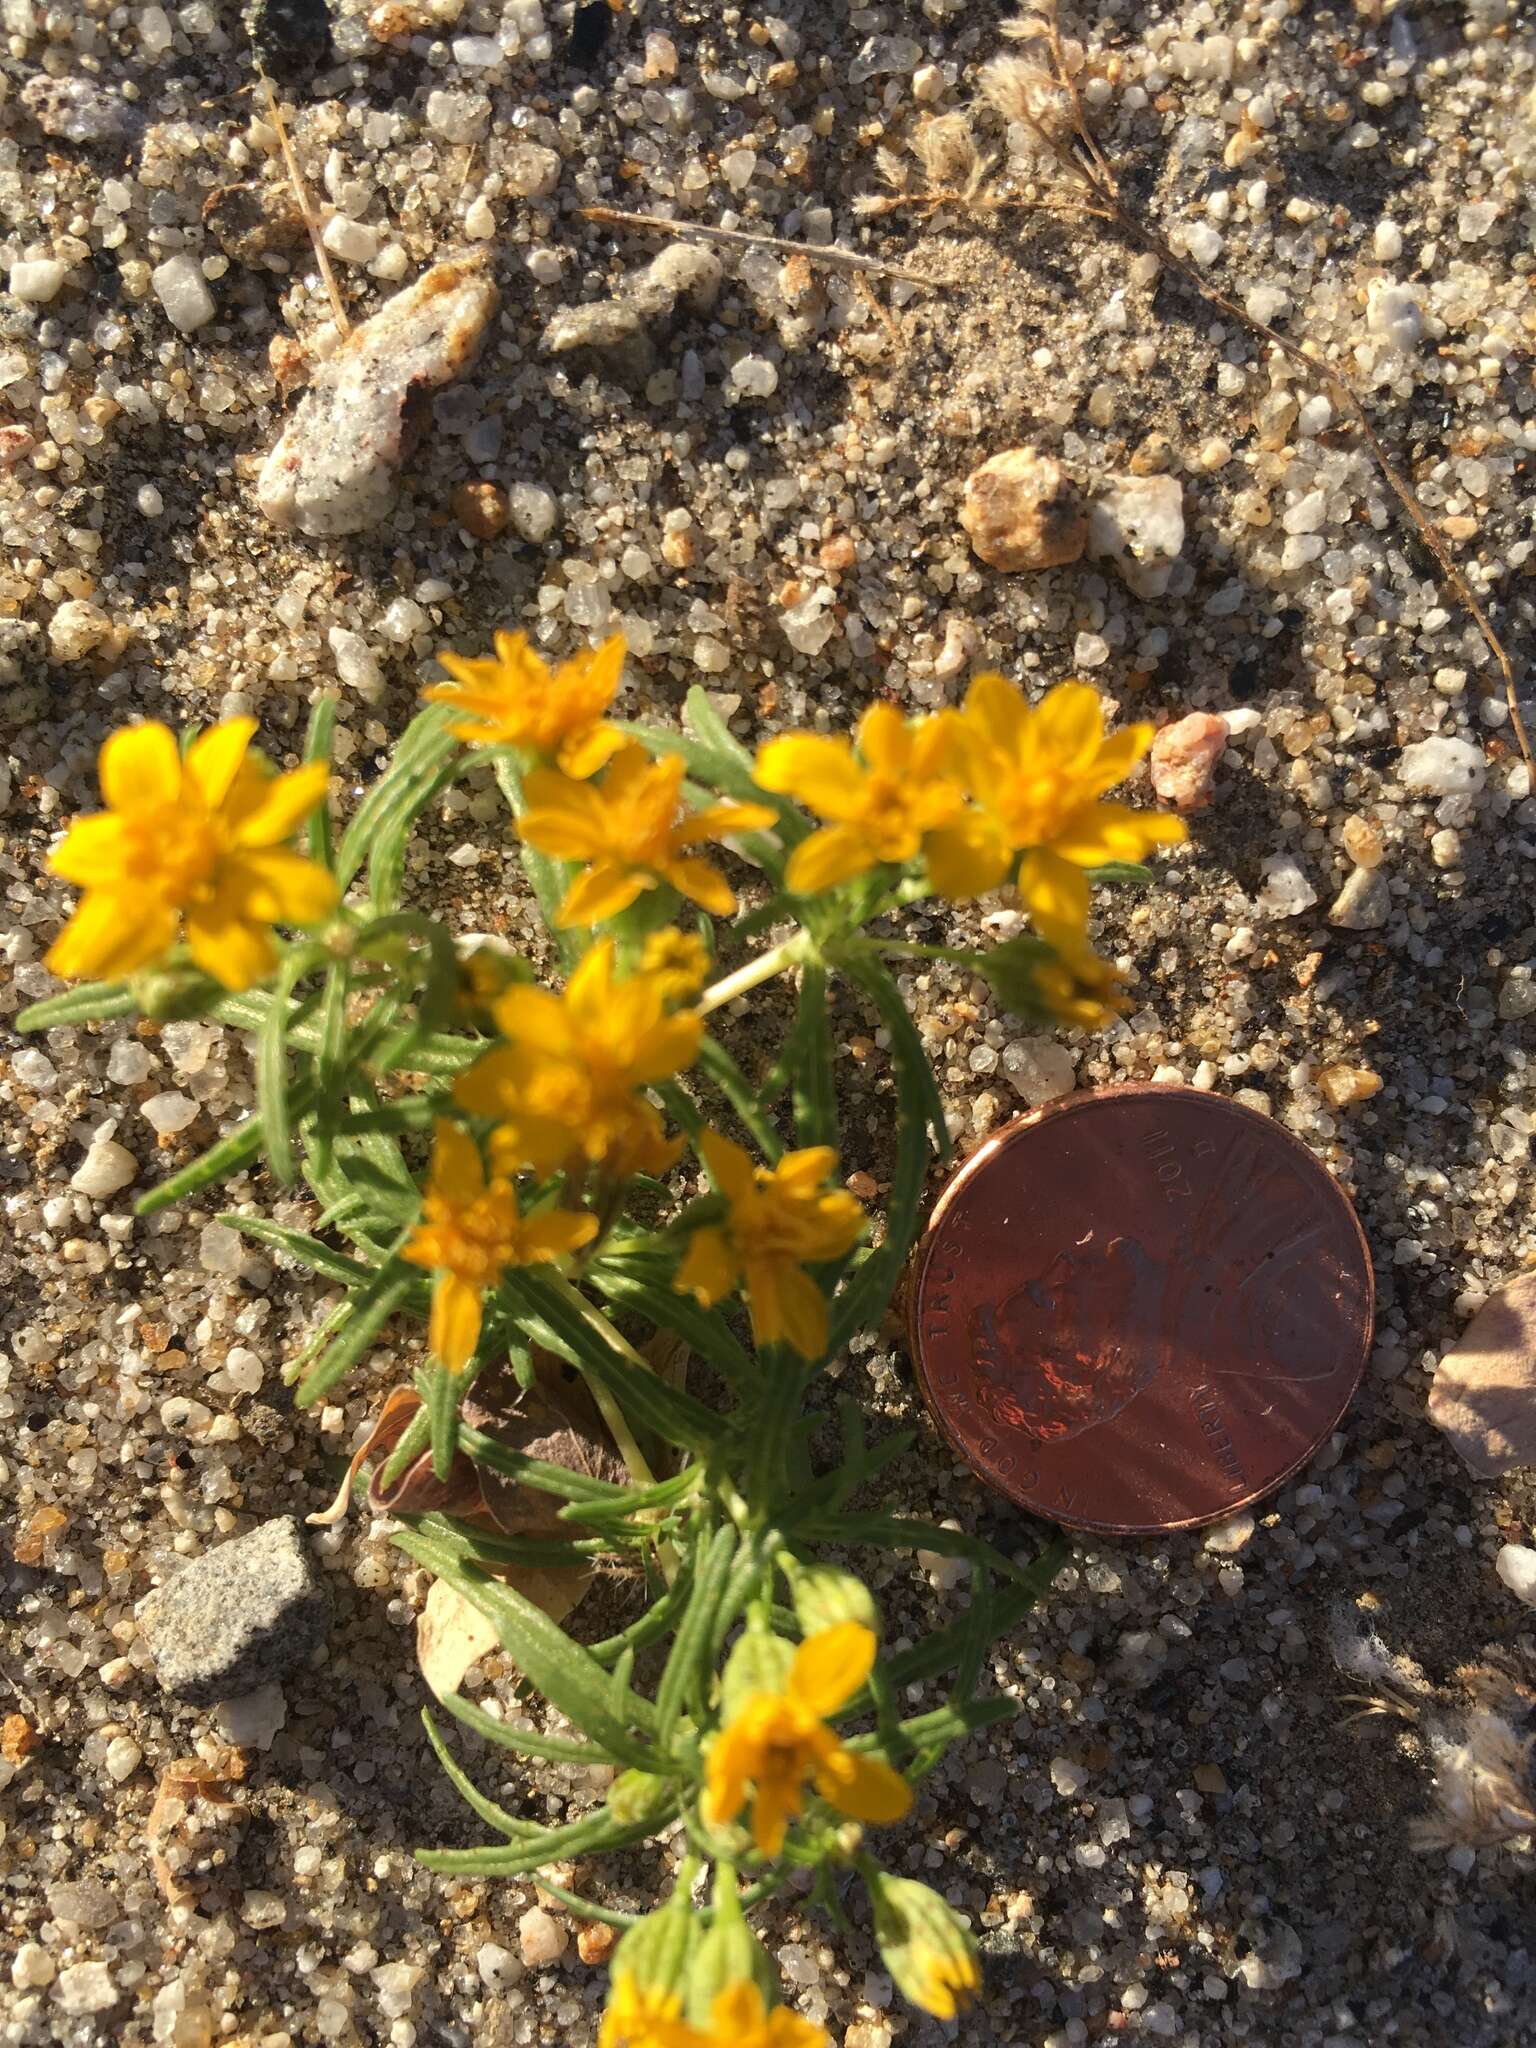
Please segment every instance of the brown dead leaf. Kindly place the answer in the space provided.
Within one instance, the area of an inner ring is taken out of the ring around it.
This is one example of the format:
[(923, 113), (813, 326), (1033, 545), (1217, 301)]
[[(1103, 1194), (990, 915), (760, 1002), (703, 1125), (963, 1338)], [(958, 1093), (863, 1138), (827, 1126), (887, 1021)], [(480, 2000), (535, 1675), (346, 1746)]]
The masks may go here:
[[(495, 1626), (447, 1581), (435, 1580), (417, 1622), (417, 1657), (422, 1674), (436, 1698), (457, 1691), (470, 1667), (500, 1644)], [(558, 1568), (514, 1567), (498, 1571), (496, 1577), (542, 1609), (554, 1622), (561, 1622), (579, 1604), (594, 1576), (589, 1568)]]
[(1448, 1437), (1475, 1477), (1493, 1478), (1516, 1466), (1536, 1464), (1536, 1273), (1527, 1273), (1511, 1281), (1482, 1307), (1455, 1346), (1444, 1354), (1435, 1372), (1428, 1399), (1428, 1416)]

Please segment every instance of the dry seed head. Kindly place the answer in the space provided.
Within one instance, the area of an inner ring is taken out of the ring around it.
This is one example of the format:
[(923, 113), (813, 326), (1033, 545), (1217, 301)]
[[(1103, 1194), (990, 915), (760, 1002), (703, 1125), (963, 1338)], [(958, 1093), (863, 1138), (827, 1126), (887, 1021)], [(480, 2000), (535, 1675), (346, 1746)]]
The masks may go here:
[(965, 112), (952, 112), (926, 119), (911, 137), (909, 145), (930, 187), (951, 191), (971, 192), (985, 175), (987, 166), (978, 148), (969, 117)]
[(1069, 97), (1053, 73), (1025, 56), (1001, 55), (990, 60), (979, 73), (978, 84), (982, 98), (1010, 122), (1018, 122), (1052, 140), (1064, 139), (1073, 127), (1073, 115)]
[(1430, 1733), (1438, 1811), (1415, 1826), (1413, 1833), (1417, 1846), (1428, 1849), (1492, 1847), (1536, 1831), (1536, 1797), (1531, 1780), (1533, 1737), (1515, 1728), (1500, 1714), (1479, 1710), (1459, 1721), (1449, 1720)]

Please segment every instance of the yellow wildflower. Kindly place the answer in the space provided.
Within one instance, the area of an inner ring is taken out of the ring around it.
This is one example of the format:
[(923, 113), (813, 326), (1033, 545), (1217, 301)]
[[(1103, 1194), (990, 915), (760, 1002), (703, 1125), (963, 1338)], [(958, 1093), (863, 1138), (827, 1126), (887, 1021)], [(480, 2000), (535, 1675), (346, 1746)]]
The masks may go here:
[(641, 972), (656, 978), (669, 1000), (683, 1001), (699, 992), (709, 974), (710, 954), (702, 939), (695, 933), (668, 927), (647, 937), (641, 956)]
[(679, 1993), (654, 1985), (642, 1984), (631, 1970), (618, 1973), (604, 2012), (598, 2036), (598, 2048), (707, 2048), (704, 2036), (681, 2020), (682, 2002)]
[(852, 1248), (864, 1229), (864, 1212), (852, 1194), (823, 1187), (837, 1160), (830, 1147), (811, 1147), (789, 1153), (772, 1169), (756, 1165), (743, 1148), (711, 1130), (699, 1139), (703, 1158), (729, 1209), (724, 1223), (695, 1229), (673, 1284), (712, 1306), (743, 1277), (755, 1339), (760, 1346), (784, 1340), (805, 1358), (820, 1358), (828, 1342), (826, 1299), (804, 1265), (838, 1259)]
[(743, 1980), (726, 1987), (712, 2000), (709, 2033), (701, 2038), (712, 2048), (829, 2048), (829, 2036), (823, 2028), (783, 2006), (768, 2007), (759, 1986), (750, 1980)]
[(436, 1125), (430, 1178), (423, 1205), (423, 1216), (402, 1253), (409, 1262), (435, 1270), (429, 1338), (433, 1352), (452, 1373), (464, 1370), (474, 1353), (482, 1325), (483, 1298), (508, 1266), (554, 1262), (590, 1240), (599, 1228), (594, 1215), (550, 1208), (523, 1218), (511, 1181), (497, 1176), (487, 1182), (476, 1143), (457, 1127), (441, 1121)]
[(596, 924), (618, 915), (652, 887), (666, 883), (713, 914), (730, 915), (736, 908), (735, 894), (717, 869), (690, 850), (699, 844), (772, 825), (776, 814), (766, 806), (723, 801), (690, 813), (682, 802), (683, 760), (675, 754), (653, 759), (638, 745), (626, 745), (614, 758), (598, 787), (548, 769), (533, 772), (524, 786), (528, 806), (518, 826), (523, 840), (548, 854), (589, 863), (568, 890), (555, 919), (560, 927)]
[(446, 704), (466, 714), (450, 728), (457, 737), (473, 746), (510, 745), (527, 748), (577, 780), (592, 775), (625, 744), (624, 735), (602, 718), (617, 692), (626, 651), (623, 635), (616, 635), (551, 669), (522, 633), (496, 632), (494, 657), (472, 659), (444, 653), (438, 659), (453, 681), (429, 688), (424, 694), (429, 702)]
[(786, 869), (786, 887), (802, 896), (826, 889), (884, 863), (904, 863), (917, 857), (930, 833), (952, 822), (964, 806), (965, 794), (957, 778), (956, 714), (946, 712), (909, 724), (892, 705), (881, 703), (868, 709), (857, 728), (858, 758), (847, 737), (798, 734), (772, 739), (759, 752), (754, 778), (764, 789), (790, 796), (831, 822), (795, 847)]
[(1083, 870), (1113, 861), (1137, 861), (1154, 846), (1182, 842), (1187, 830), (1176, 817), (1098, 800), (1102, 792), (1125, 777), (1150, 747), (1154, 728), (1141, 722), (1105, 736), (1099, 695), (1078, 681), (1058, 684), (1034, 710), (1017, 687), (996, 674), (981, 674), (971, 684), (957, 727), (964, 779), (976, 807), (933, 835), (927, 847), (930, 877), (940, 894), (960, 898), (983, 893), (1005, 880), (1016, 855), (1022, 854), (1017, 879), (1020, 897), (1038, 924), (1085, 931), (1089, 888)]
[(1058, 1021), (1090, 1030), (1100, 1029), (1129, 1008), (1129, 1000), (1121, 991), (1120, 978), (1114, 964), (1098, 955), (1082, 938), (1068, 929), (1047, 928), (1054, 956), (1041, 959), (1032, 972), (1042, 1007)]
[(730, 1824), (752, 1798), (751, 1830), (756, 1847), (766, 1856), (778, 1855), (789, 1822), (803, 1810), (805, 1781), (811, 1778), (819, 1795), (839, 1812), (864, 1823), (892, 1822), (905, 1816), (913, 1797), (904, 1779), (885, 1762), (849, 1749), (825, 1722), (862, 1687), (875, 1661), (876, 1639), (872, 1630), (851, 1620), (814, 1634), (797, 1648), (782, 1692), (752, 1692), (713, 1742), (707, 1757), (704, 1817), (711, 1826)]
[(154, 721), (111, 734), (100, 750), (97, 773), (108, 809), (76, 820), (49, 859), (51, 869), (86, 893), (46, 958), (48, 967), (61, 976), (120, 977), (161, 957), (183, 934), (195, 963), (227, 988), (241, 991), (272, 972), (278, 959), (268, 929), (274, 924), (313, 925), (325, 919), (336, 905), (336, 885), (324, 868), (285, 847), (303, 820), (324, 800), (329, 771), (320, 761), (277, 775), (248, 750), (257, 725), (251, 718), (234, 718), (206, 730), (181, 757), (172, 731)]
[(981, 1985), (980, 1961), (971, 1925), (929, 1886), (882, 1871), (870, 1871), (867, 1876), (874, 1910), (874, 1931), (881, 1958), (903, 1996), (942, 2020), (953, 2020), (971, 2006)]
[(493, 1157), (504, 1167), (527, 1165), (544, 1174), (568, 1165), (597, 1167), (610, 1178), (666, 1170), (681, 1147), (665, 1139), (657, 1110), (636, 1092), (675, 1074), (694, 1060), (702, 1037), (703, 1023), (693, 1012), (669, 1010), (664, 977), (643, 973), (616, 980), (613, 941), (604, 939), (591, 947), (573, 972), (563, 994), (520, 984), (503, 993), (492, 1011), (505, 1043), (482, 1056), (455, 1084), (455, 1100), (465, 1109), (501, 1121), (492, 1139)]

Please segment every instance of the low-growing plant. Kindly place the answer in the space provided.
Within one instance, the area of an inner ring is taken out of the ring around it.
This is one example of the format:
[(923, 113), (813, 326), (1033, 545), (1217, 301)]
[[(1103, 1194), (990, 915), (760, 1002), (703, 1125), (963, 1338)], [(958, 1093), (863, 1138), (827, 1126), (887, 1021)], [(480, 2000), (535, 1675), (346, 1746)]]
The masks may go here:
[[(980, 1978), (973, 1934), (935, 1891), (883, 1869), (873, 1847), (953, 1741), (1014, 1711), (981, 1685), (989, 1648), (1046, 1589), (1061, 1559), (1055, 1544), (1024, 1565), (974, 1536), (882, 1510), (870, 1490), (911, 1438), (870, 1436), (856, 1400), (811, 1401), (825, 1367), (884, 1315), (916, 1230), (929, 1160), (950, 1150), (940, 1095), (892, 966), (941, 956), (985, 977), (1011, 1011), (1092, 1027), (1120, 1007), (1115, 971), (1086, 941), (1090, 880), (1145, 880), (1141, 856), (1184, 835), (1176, 819), (1104, 799), (1147, 750), (1150, 726), (1105, 732), (1095, 691), (1063, 682), (1034, 707), (998, 674), (976, 677), (962, 707), (911, 721), (877, 703), (853, 735), (785, 734), (749, 756), (699, 690), (687, 698), (684, 732), (613, 722), (624, 647), (615, 639), (551, 670), (520, 635), (499, 635), (491, 658), (455, 658), (342, 830), (326, 801), (332, 701), (316, 706), (302, 766), (278, 775), (252, 749), (254, 721), (232, 718), (181, 744), (158, 723), (116, 732), (100, 752), (103, 811), (70, 827), (51, 865), (85, 893), (48, 958), (60, 975), (98, 977), (25, 1015), (30, 1029), (124, 1016), (205, 1017), (254, 1034), (258, 1111), (139, 1203), (150, 1215), (261, 1159), (280, 1187), (304, 1181), (320, 1209), (309, 1232), (246, 1214), (224, 1220), (330, 1282), (340, 1297), (289, 1369), (301, 1406), (326, 1397), (398, 1316), (425, 1321), (424, 1358), (363, 1446), (375, 1497), (402, 1513), (398, 1545), (492, 1623), (510, 1660), (574, 1732), (515, 1727), (452, 1690), (442, 1703), (473, 1734), (523, 1757), (612, 1768), (604, 1805), (564, 1827), (518, 1817), (479, 1792), (425, 1715), (442, 1766), (498, 1842), (424, 1857), (439, 1871), (514, 1876), (682, 1829), (683, 1853), (671, 1897), (642, 1919), (610, 1912), (543, 1880), (574, 1911), (621, 1925), (602, 2048), (814, 2048), (823, 2030), (787, 2011), (743, 1909), (802, 1872), (835, 1918), (849, 1878), (862, 1882), (884, 1964), (908, 1999), (946, 2019), (971, 2002)], [(487, 762), (507, 802), (561, 987), (501, 942), (464, 942), (405, 895), (411, 830), (455, 779)], [(828, 982), (838, 975), (878, 1014), (895, 1094), (894, 1167), (879, 1235), (838, 1176), (839, 1109)], [(820, 1554), (920, 1548), (965, 1560), (971, 1597), (961, 1618), (892, 1653), (865, 1581)], [(580, 1642), (519, 1586), (519, 1574), (593, 1564), (622, 1564), (648, 1595), (639, 1617), (605, 1640)], [(909, 942), (899, 913), (932, 897), (964, 899), (1008, 886), (1031, 929), (987, 950)], [(795, 985), (792, 1020), (749, 1073), (712, 1026), (777, 976)], [(949, 1675), (943, 1704), (903, 1714), (908, 1689)], [(753, 878), (747, 909), (723, 868), (720, 847)], [(830, 1463), (810, 1455), (820, 1430), (841, 1439)]]

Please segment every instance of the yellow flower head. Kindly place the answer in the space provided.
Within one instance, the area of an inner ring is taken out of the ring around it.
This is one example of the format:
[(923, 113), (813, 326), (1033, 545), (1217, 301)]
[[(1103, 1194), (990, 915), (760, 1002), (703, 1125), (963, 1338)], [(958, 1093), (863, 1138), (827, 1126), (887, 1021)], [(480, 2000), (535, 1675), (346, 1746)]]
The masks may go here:
[(963, 778), (976, 807), (933, 835), (927, 847), (930, 878), (940, 894), (958, 898), (985, 893), (1006, 879), (1016, 855), (1022, 854), (1018, 876), (1019, 895), (1038, 925), (1086, 930), (1089, 888), (1083, 870), (1114, 861), (1139, 861), (1153, 846), (1183, 842), (1187, 828), (1173, 816), (1099, 801), (1102, 792), (1123, 779), (1146, 753), (1154, 733), (1151, 724), (1135, 724), (1105, 736), (1099, 694), (1079, 681), (1059, 684), (1032, 710), (1016, 685), (990, 672), (974, 678), (957, 725)]
[(613, 942), (605, 939), (592, 946), (573, 972), (563, 994), (521, 984), (508, 990), (495, 1005), (494, 1016), (505, 1043), (486, 1054), (455, 1083), (455, 1099), (464, 1109), (501, 1120), (492, 1142), (493, 1156), (504, 1169), (525, 1165), (545, 1174), (568, 1165), (591, 1165), (615, 1180), (637, 1171), (660, 1172), (672, 1163), (681, 1147), (666, 1140), (655, 1107), (637, 1093), (690, 1065), (702, 1041), (703, 1023), (693, 1012), (671, 1010), (664, 977), (643, 973), (616, 980)]
[(619, 634), (551, 669), (522, 633), (496, 632), (494, 657), (473, 659), (443, 653), (438, 659), (453, 681), (427, 689), (427, 701), (445, 704), (465, 714), (450, 727), (456, 737), (474, 746), (511, 745), (526, 748), (546, 760), (553, 760), (566, 775), (580, 780), (594, 773), (624, 745), (623, 735), (603, 718), (619, 686), (626, 649)]
[(759, 753), (754, 779), (765, 789), (792, 797), (829, 822), (795, 848), (786, 870), (786, 886), (802, 896), (824, 890), (883, 863), (905, 863), (918, 857), (929, 834), (954, 821), (966, 799), (958, 778), (957, 714), (946, 712), (909, 724), (892, 705), (881, 703), (867, 710), (857, 730), (858, 757), (846, 737), (796, 734), (770, 740)]
[(269, 932), (273, 924), (314, 925), (333, 910), (338, 891), (325, 868), (285, 848), (300, 824), (324, 799), (329, 772), (320, 761), (277, 775), (249, 751), (256, 721), (237, 717), (206, 730), (181, 757), (173, 733), (154, 721), (111, 734), (99, 752), (98, 775), (108, 810), (77, 819), (49, 859), (51, 869), (86, 893), (46, 958), (48, 967), (63, 977), (121, 977), (163, 956), (183, 934), (195, 963), (229, 989), (243, 990), (273, 971), (277, 957)]
[(711, 1826), (731, 1823), (751, 1798), (751, 1828), (756, 1847), (766, 1856), (778, 1855), (788, 1825), (803, 1809), (806, 1780), (835, 1810), (863, 1823), (893, 1822), (910, 1810), (912, 1792), (900, 1775), (882, 1760), (850, 1750), (826, 1723), (863, 1685), (875, 1661), (876, 1639), (872, 1630), (851, 1620), (814, 1634), (797, 1648), (782, 1692), (751, 1692), (713, 1742), (707, 1757), (703, 1815)]
[(1130, 1008), (1129, 999), (1122, 993), (1119, 975), (1113, 963), (1101, 957), (1074, 932), (1047, 928), (1054, 955), (1039, 961), (1032, 973), (1042, 1008), (1057, 1021), (1090, 1030), (1100, 1029)]
[(598, 2034), (598, 2048), (708, 2048), (704, 2036), (681, 2020), (682, 2002), (679, 1993), (653, 1985), (642, 1984), (632, 1971), (620, 1971), (613, 1985)]
[(690, 812), (682, 802), (683, 760), (674, 755), (653, 759), (640, 746), (627, 744), (613, 759), (598, 787), (552, 770), (537, 770), (526, 779), (527, 808), (518, 827), (523, 840), (544, 852), (588, 864), (568, 890), (555, 919), (560, 927), (591, 925), (618, 915), (648, 889), (665, 883), (716, 915), (730, 915), (736, 908), (736, 896), (720, 872), (692, 851), (699, 843), (767, 827), (776, 817), (767, 806), (724, 801)]
[(903, 1996), (941, 2020), (953, 2020), (971, 2006), (981, 1984), (980, 1958), (970, 1924), (928, 1885), (881, 1870), (867, 1875), (874, 1911), (874, 1930), (881, 1958)]
[(710, 2048), (829, 2048), (829, 2036), (823, 2028), (782, 2006), (768, 2007), (760, 1988), (751, 1980), (741, 1980), (718, 1993), (712, 2001), (709, 2032), (703, 2039)]
[(830, 1147), (812, 1147), (786, 1154), (775, 1168), (757, 1167), (744, 1149), (717, 1133), (706, 1130), (699, 1143), (709, 1173), (728, 1204), (726, 1220), (694, 1231), (674, 1284), (711, 1306), (744, 1279), (755, 1339), (759, 1346), (784, 1341), (807, 1359), (821, 1358), (829, 1341), (826, 1300), (804, 1266), (841, 1258), (858, 1241), (865, 1224), (864, 1212), (851, 1193), (823, 1186), (838, 1161)]
[(502, 1178), (486, 1179), (478, 1150), (470, 1136), (442, 1120), (436, 1125), (430, 1177), (421, 1220), (402, 1252), (407, 1261), (435, 1270), (429, 1338), (434, 1355), (453, 1373), (467, 1367), (480, 1336), (484, 1297), (508, 1266), (556, 1262), (596, 1235), (597, 1219), (589, 1214), (550, 1208), (523, 1218), (512, 1183)]
[(703, 986), (709, 972), (710, 954), (702, 939), (695, 933), (669, 928), (651, 934), (646, 940), (641, 957), (641, 972), (656, 978), (670, 1001), (684, 1001), (698, 993)]

